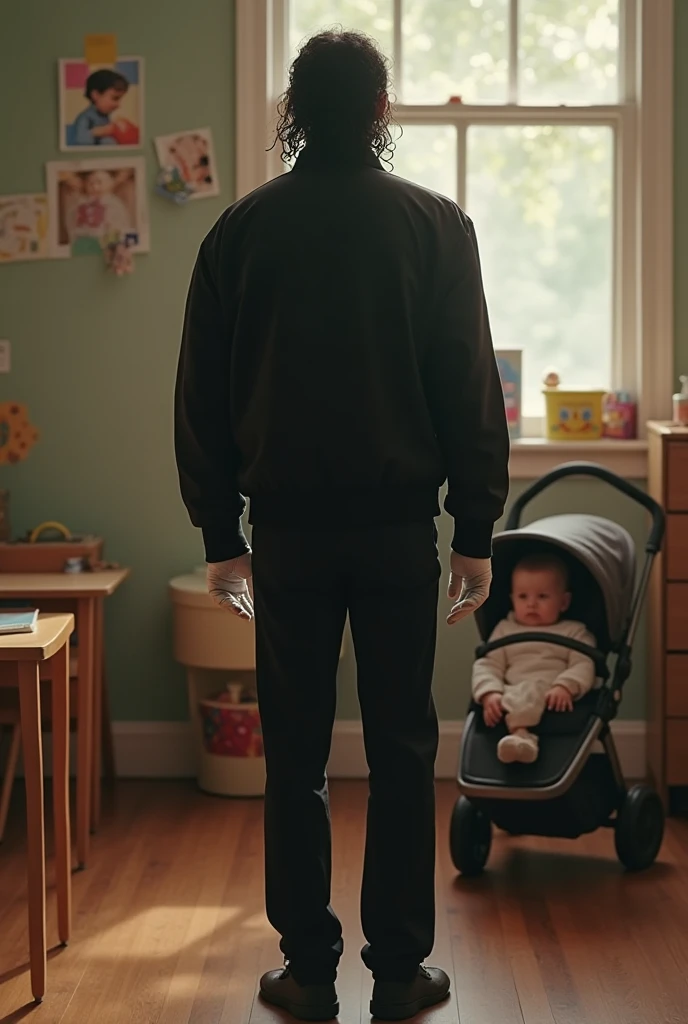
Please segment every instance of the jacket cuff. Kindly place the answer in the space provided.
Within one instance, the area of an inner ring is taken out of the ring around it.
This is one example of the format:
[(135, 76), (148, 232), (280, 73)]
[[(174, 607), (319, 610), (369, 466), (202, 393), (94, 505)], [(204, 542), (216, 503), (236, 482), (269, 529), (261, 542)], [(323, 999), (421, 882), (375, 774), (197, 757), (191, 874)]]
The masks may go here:
[(455, 518), (454, 534), (451, 546), (455, 552), (472, 558), (490, 558), (492, 554), (492, 538), (494, 523), (489, 521)]
[(221, 523), (201, 527), (205, 550), (206, 562), (211, 563), (229, 560), (250, 552), (250, 547), (245, 537), (241, 520), (239, 520), (236, 525)]

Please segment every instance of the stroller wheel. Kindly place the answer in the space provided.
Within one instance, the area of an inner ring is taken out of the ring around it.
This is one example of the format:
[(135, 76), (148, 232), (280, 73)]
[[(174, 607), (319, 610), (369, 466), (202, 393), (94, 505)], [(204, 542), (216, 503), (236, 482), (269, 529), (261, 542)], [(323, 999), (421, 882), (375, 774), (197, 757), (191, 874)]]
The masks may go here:
[(489, 818), (462, 795), (457, 802), (453, 811), (450, 826), (450, 849), (452, 861), (457, 870), (467, 877), (478, 875), (483, 871), (489, 855), (492, 836), (492, 826)]
[(615, 830), (615, 845), (618, 858), (628, 870), (641, 870), (650, 866), (655, 860), (662, 844), (664, 829), (664, 812), (661, 800), (656, 792), (648, 786), (638, 785), (632, 787), (626, 795), (617, 815)]

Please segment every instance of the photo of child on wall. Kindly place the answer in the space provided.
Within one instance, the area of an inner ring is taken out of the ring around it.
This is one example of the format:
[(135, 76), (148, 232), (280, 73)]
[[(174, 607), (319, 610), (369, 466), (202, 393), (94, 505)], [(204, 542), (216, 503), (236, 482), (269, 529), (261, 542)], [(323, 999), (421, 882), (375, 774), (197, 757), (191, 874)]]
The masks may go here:
[(63, 60), (59, 62), (60, 110), (60, 146), (61, 150), (88, 149), (95, 147), (140, 148), (142, 133), (142, 58), (122, 58), (113, 65), (94, 68), (82, 60)]
[(51, 163), (47, 165), (48, 189), (51, 213), (51, 250), (57, 257), (101, 252), (114, 237), (120, 239), (135, 252), (148, 251), (148, 233), (145, 191), (145, 160), (120, 158), (72, 163)]

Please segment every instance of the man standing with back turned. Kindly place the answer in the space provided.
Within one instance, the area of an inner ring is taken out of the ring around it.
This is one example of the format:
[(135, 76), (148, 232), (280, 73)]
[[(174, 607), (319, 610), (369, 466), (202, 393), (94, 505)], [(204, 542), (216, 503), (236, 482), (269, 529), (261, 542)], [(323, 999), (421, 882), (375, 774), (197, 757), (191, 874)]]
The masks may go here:
[[(507, 492), (508, 438), (502, 394), (491, 340), (473, 224), (453, 202), (386, 172), (378, 159), (391, 145), (387, 64), (373, 42), (355, 33), (329, 32), (306, 42), (291, 70), (277, 135), (287, 158), (297, 157), (294, 169), (237, 202), (220, 219), (201, 246), (188, 298), (176, 393), (176, 451), (182, 491), (192, 522), (203, 530), (210, 593), (233, 613), (251, 619), (255, 586), (257, 679), (267, 766), (265, 807), (267, 917), (280, 934), (285, 967), (261, 979), (262, 997), (302, 1020), (328, 1020), (339, 1012), (334, 981), (343, 946), (341, 926), (330, 904), (331, 852), (326, 768), (335, 713), (337, 665), (347, 612), (354, 640), (370, 787), (362, 899), (363, 959), (375, 977), (371, 1012), (380, 1019), (403, 1020), (447, 997), (450, 982), (444, 971), (422, 967), (434, 944), (434, 766), (439, 731), (431, 690), (436, 633), (439, 575), (435, 526), (439, 488), (448, 480), (447, 510), (454, 520), (449, 597), (455, 600), (449, 623), (473, 612), (489, 593), (492, 525), (502, 512)], [(250, 498), (253, 555), (242, 531), (243, 494)]]

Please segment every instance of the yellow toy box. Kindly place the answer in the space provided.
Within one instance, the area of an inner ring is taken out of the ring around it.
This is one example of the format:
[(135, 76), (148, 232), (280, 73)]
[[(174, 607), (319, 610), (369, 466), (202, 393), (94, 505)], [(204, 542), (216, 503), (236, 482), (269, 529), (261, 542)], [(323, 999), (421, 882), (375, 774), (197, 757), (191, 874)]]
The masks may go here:
[(564, 390), (557, 387), (548, 387), (543, 390), (546, 404), (547, 439), (554, 441), (590, 441), (599, 440), (603, 433), (603, 400), (606, 393), (604, 389), (596, 390)]

